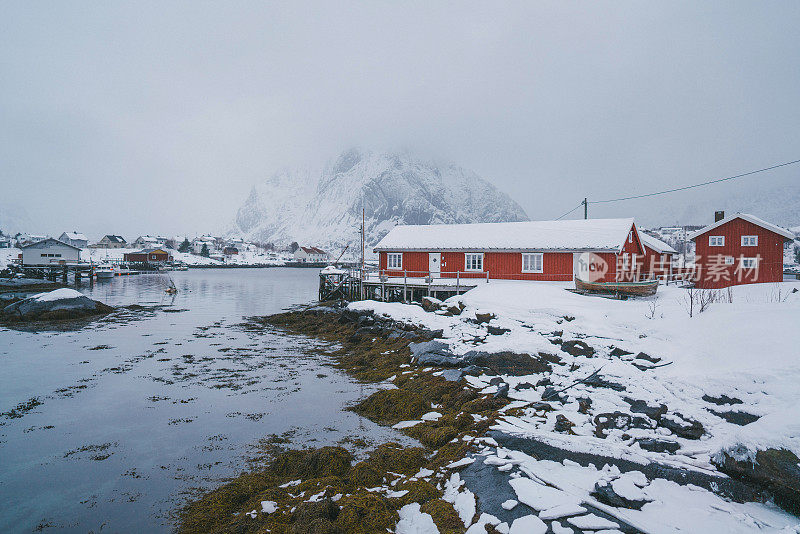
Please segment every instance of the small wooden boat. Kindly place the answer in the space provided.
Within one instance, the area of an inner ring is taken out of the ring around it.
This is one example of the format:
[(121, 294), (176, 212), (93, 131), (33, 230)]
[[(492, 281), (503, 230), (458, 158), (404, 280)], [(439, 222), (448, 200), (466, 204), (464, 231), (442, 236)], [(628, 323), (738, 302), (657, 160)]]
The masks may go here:
[(636, 296), (650, 296), (656, 294), (658, 286), (658, 280), (649, 280), (634, 282), (589, 282), (576, 278), (575, 281), (577, 291), (604, 293), (620, 294)]

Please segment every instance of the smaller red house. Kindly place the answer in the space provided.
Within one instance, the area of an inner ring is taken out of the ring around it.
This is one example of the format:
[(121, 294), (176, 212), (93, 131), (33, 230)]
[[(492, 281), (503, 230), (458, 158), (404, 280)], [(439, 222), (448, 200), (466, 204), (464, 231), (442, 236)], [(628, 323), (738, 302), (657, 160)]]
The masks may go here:
[(124, 261), (135, 263), (164, 263), (172, 260), (172, 256), (166, 251), (160, 248), (148, 248), (136, 252), (126, 253), (123, 255)]
[(643, 232), (640, 232), (639, 236), (645, 251), (644, 255), (639, 260), (641, 272), (648, 278), (669, 278), (673, 272), (673, 262), (678, 253), (675, 249), (665, 242), (658, 239)]
[(794, 239), (794, 235), (786, 229), (749, 214), (739, 213), (725, 218), (724, 212), (716, 212), (714, 223), (699, 230), (688, 237), (696, 243), (695, 278), (695, 286), (699, 288), (724, 288), (732, 285), (779, 282), (783, 280), (783, 254), (784, 242)]

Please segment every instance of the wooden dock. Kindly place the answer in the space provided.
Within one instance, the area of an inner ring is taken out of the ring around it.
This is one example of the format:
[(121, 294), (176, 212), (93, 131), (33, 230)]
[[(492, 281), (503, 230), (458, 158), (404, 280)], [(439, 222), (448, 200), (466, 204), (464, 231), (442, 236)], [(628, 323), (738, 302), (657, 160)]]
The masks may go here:
[(379, 271), (367, 271), (363, 272), (359, 269), (345, 269), (330, 268), (320, 271), (319, 297), (320, 301), (333, 300), (345, 300), (349, 301), (366, 300), (375, 300), (387, 302), (420, 302), (425, 295), (443, 300), (467, 292), (481, 283), (488, 283), (488, 278), (462, 278), (460, 273), (447, 273), (448, 277), (437, 276), (427, 272), (404, 272), (402, 276), (391, 276)]

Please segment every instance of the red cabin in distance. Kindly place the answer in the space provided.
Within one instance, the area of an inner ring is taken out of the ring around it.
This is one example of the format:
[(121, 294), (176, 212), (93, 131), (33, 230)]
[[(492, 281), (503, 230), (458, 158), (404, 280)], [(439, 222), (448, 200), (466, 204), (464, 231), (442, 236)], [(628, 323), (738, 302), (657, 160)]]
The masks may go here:
[(697, 231), (688, 237), (696, 243), (695, 278), (695, 286), (704, 289), (724, 288), (732, 285), (779, 282), (783, 280), (783, 242), (794, 239), (794, 235), (788, 230), (749, 214), (739, 213), (725, 218), (724, 212), (716, 212), (716, 222)]
[(592, 281), (608, 281), (631, 280), (636, 278), (638, 258), (645, 254), (637, 229), (632, 218), (620, 219), (600, 219), (440, 225), (400, 225), (395, 227), (375, 246), (374, 251), (379, 253), (380, 274), (393, 277), (425, 278), (471, 278), (552, 281), (572, 281), (575, 277), (576, 269), (585, 269), (588, 261), (592, 271)]
[(172, 256), (165, 250), (158, 248), (151, 248), (133, 252), (123, 254), (124, 261), (135, 263), (164, 263), (172, 260)]
[(644, 255), (640, 257), (641, 272), (651, 278), (663, 278), (668, 279), (672, 276), (673, 270), (673, 264), (677, 251), (668, 244), (643, 232), (639, 232), (639, 236), (645, 251)]

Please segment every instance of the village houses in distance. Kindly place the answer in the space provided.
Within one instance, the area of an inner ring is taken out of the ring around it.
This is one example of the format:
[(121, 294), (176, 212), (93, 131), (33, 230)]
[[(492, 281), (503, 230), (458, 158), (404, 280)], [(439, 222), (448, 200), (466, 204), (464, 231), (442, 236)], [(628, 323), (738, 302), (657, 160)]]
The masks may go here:
[[(372, 287), (380, 287), (381, 298), (405, 300), (412, 294), (390, 294), (397, 278), (426, 280), (422, 287), (430, 294), (431, 279), (444, 280), (454, 277), (464, 281), (463, 290), (472, 286), (468, 281), (475, 278), (563, 281), (586, 277), (575, 275), (583, 263), (602, 262), (592, 282), (637, 282), (648, 279), (691, 281), (699, 288), (720, 288), (739, 283), (770, 282), (800, 275), (800, 228), (785, 229), (751, 214), (715, 212), (712, 224), (675, 226), (642, 229), (631, 219), (598, 219), (450, 225), (396, 226), (374, 247), (366, 247), (365, 262), (374, 269)], [(356, 253), (344, 258), (340, 250), (332, 253), (312, 244), (279, 245), (247, 241), (237, 237), (141, 235), (129, 240), (118, 234), (107, 234), (91, 240), (83, 233), (74, 229), (55, 236), (23, 233), (0, 235), (0, 268), (11, 266), (24, 268), (116, 264), (118, 274), (135, 270), (183, 270), (190, 267), (281, 266), (323, 267), (331, 263), (355, 266), (359, 260)]]

